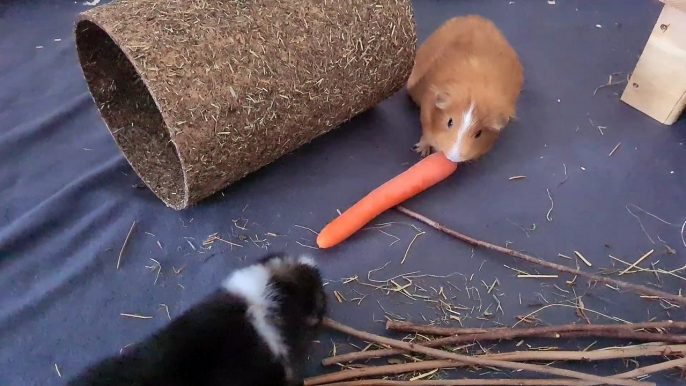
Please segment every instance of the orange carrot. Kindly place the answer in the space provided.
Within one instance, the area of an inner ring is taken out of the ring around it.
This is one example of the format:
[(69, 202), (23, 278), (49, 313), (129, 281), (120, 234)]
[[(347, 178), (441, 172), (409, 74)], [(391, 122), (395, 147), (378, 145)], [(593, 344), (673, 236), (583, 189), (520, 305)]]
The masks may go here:
[(456, 170), (457, 164), (447, 159), (443, 153), (438, 152), (430, 155), (397, 176), (375, 189), (326, 226), (317, 237), (317, 243), (320, 248), (330, 248), (345, 240), (381, 213), (403, 202), (427, 189), (448, 177)]

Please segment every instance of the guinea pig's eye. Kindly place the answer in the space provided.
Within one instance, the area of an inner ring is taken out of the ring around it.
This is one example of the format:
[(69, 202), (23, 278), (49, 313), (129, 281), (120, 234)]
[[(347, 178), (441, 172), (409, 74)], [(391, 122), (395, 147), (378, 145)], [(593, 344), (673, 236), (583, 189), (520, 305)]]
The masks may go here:
[(453, 120), (451, 117), (448, 121), (448, 127), (451, 128), (452, 128), (453, 124)]
[(479, 138), (481, 136), (482, 132), (482, 130), (480, 130), (475, 134), (474, 138)]

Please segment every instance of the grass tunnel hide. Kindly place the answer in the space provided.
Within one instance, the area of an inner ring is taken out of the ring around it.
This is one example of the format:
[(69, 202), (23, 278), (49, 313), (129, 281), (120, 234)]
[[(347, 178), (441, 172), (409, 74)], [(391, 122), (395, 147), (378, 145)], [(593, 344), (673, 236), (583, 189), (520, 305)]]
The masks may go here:
[(410, 0), (223, 0), (117, 0), (80, 14), (75, 23), (75, 37), (78, 56), (88, 87), (109, 130), (128, 162), (145, 183), (166, 205), (179, 210), (191, 206), (388, 98), (402, 88), (412, 68), (416, 46), (416, 31)]

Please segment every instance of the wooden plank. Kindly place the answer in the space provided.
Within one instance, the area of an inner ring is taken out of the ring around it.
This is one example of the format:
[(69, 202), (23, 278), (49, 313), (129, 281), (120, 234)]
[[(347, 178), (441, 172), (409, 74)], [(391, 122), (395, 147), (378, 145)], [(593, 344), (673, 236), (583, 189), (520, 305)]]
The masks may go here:
[[(654, 27), (646, 45), (623, 93), (621, 100), (645, 114), (662, 123), (670, 125), (678, 119), (686, 106), (686, 13), (669, 5), (665, 5)], [(686, 4), (686, 0), (679, 0)]]
[(677, 9), (682, 10), (680, 11), (686, 12), (686, 0), (659, 0), (665, 4)]

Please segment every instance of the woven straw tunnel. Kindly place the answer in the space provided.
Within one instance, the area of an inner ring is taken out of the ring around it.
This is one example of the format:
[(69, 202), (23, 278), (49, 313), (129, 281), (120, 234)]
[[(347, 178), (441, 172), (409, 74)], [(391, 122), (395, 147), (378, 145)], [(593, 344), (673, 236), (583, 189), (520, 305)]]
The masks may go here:
[(416, 32), (410, 0), (116, 0), (80, 14), (76, 20), (75, 33), (78, 56), (88, 87), (111, 134), (127, 160), (145, 183), (166, 205), (176, 209), (187, 208), (388, 98), (402, 88), (411, 71), (416, 47)]

